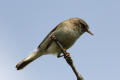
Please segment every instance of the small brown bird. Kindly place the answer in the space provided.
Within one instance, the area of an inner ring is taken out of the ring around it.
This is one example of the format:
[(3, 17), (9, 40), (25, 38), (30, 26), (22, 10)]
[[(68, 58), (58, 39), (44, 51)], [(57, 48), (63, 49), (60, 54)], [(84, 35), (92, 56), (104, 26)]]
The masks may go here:
[(56, 36), (56, 37), (62, 45), (66, 50), (70, 48), (75, 42), (84, 32), (88, 32), (89, 34), (93, 35), (92, 31), (91, 33), (88, 26), (86, 22), (83, 20), (79, 18), (72, 18), (67, 20), (66, 20), (57, 25), (46, 37), (34, 52), (27, 57), (21, 61), (16, 65), (17, 70), (19, 70), (23, 68), (30, 63), (39, 57), (43, 55), (50, 54), (56, 54), (59, 58), (60, 56), (61, 51), (54, 41), (53, 42), (51, 38), (52, 36)]

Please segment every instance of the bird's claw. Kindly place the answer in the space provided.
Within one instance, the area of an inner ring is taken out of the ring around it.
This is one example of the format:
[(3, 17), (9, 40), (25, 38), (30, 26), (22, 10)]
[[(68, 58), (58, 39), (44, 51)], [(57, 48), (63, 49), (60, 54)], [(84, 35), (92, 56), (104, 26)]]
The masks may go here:
[(51, 36), (51, 39), (56, 40), (57, 40), (56, 37), (57, 36)]
[(59, 54), (58, 53), (57, 58), (60, 58), (64, 56), (65, 55), (61, 55)]
[(70, 53), (66, 52), (66, 57), (70, 56)]
[(70, 56), (70, 53), (66, 52), (64, 56), (64, 54), (61, 55), (61, 53), (57, 55), (57, 58), (65, 57), (66, 58)]

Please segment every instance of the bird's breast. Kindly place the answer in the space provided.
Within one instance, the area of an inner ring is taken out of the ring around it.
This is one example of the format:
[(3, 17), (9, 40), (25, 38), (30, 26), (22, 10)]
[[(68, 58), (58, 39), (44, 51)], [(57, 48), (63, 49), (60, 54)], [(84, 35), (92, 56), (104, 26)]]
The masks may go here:
[[(55, 30), (53, 34), (50, 36), (56, 36), (57, 40), (61, 43), (64, 48), (67, 49), (71, 47), (79, 37), (80, 35), (78, 31), (79, 30), (77, 30), (73, 28), (70, 27), (72, 26), (67, 26), (65, 25), (63, 26), (57, 30)], [(60, 49), (59, 48), (54, 41), (53, 41), (51, 45), (49, 47), (47, 51), (51, 53), (60, 53)]]
[(74, 31), (72, 28), (65, 26), (67, 27), (64, 27), (57, 31), (55, 33), (56, 38), (58, 39), (63, 46), (63, 47), (67, 49), (71, 47), (75, 42), (78, 38), (79, 36), (78, 32)]

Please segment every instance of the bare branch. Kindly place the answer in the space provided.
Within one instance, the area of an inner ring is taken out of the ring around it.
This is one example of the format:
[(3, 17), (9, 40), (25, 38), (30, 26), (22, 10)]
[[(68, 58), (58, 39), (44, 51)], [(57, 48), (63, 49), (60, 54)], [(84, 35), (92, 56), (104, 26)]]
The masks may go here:
[(77, 78), (77, 80), (83, 80), (83, 78), (76, 69), (73, 63), (73, 61), (70, 55), (67, 55), (70, 53), (66, 52), (66, 51), (63, 47), (59, 41), (59, 40), (56, 39), (56, 36), (52, 36), (51, 38), (54, 42), (55, 40), (55, 42), (58, 46), (63, 54), (64, 54), (64, 58), (68, 64), (69, 64)]

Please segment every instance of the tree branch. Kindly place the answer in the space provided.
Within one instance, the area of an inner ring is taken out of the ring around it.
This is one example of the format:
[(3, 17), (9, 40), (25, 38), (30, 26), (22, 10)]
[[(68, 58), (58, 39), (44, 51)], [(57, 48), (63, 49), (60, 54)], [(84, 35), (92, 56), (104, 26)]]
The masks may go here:
[(51, 38), (54, 42), (55, 40), (55, 42), (58, 46), (63, 54), (64, 54), (64, 58), (68, 64), (69, 64), (77, 78), (77, 80), (83, 80), (83, 78), (76, 69), (73, 63), (73, 61), (70, 55), (65, 55), (70, 53), (66, 52), (66, 51), (61, 44), (56, 38), (56, 36), (52, 36)]

